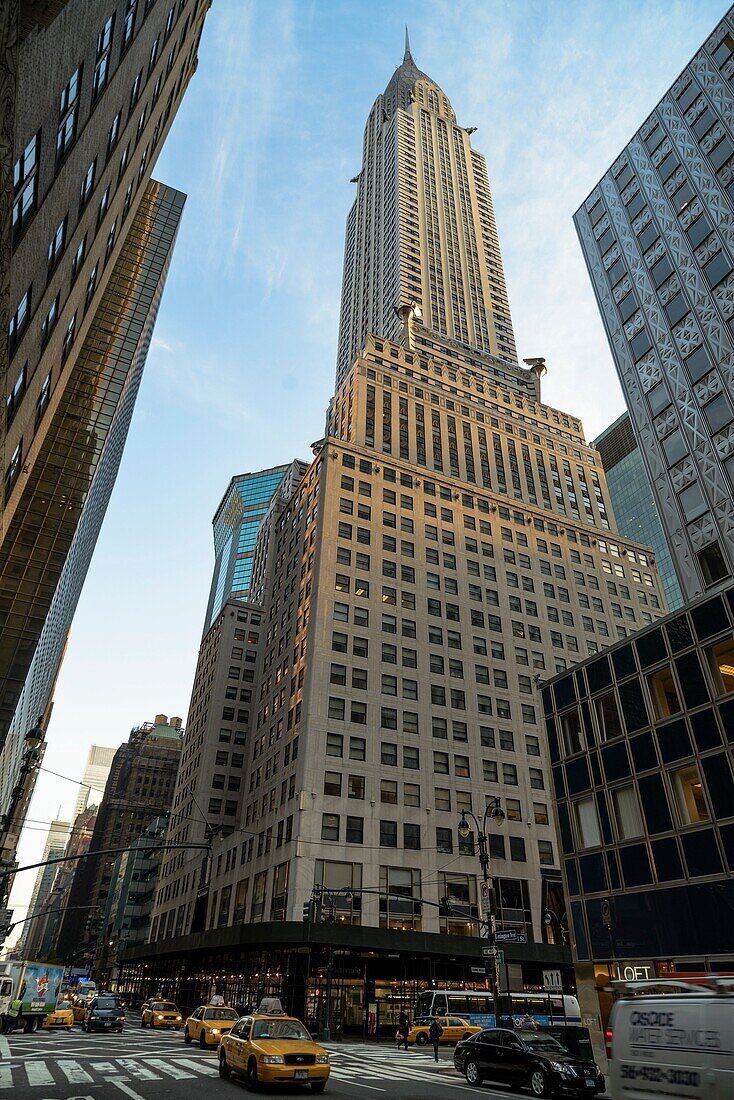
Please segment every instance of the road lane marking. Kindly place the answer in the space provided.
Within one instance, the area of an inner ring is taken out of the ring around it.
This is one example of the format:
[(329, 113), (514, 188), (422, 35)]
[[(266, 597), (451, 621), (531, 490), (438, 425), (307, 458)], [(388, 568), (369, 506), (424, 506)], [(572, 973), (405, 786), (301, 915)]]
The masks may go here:
[(11, 1058), (9, 1042), (6, 1036), (0, 1034), (0, 1058), (5, 1059)]
[(57, 1064), (59, 1068), (66, 1077), (69, 1083), (92, 1083), (93, 1079), (79, 1064), (78, 1062), (74, 1061), (60, 1059)]
[(140, 1065), (136, 1060), (129, 1058), (122, 1058), (117, 1060), (122, 1067), (133, 1076), (143, 1080), (160, 1080), (160, 1076), (144, 1065)]
[(44, 1061), (31, 1061), (25, 1064), (26, 1073), (28, 1080), (29, 1086), (55, 1085), (55, 1081), (46, 1064)]
[(8, 1065), (0, 1065), (0, 1089), (13, 1088), (12, 1071)]
[[(363, 1084), (354, 1080), (350, 1080), (350, 1083), (352, 1086), (370, 1090), (371, 1091), (376, 1091), (382, 1093), (387, 1091), (384, 1089), (378, 1088), (375, 1086)], [(334, 1075), (330, 1075), (330, 1079)], [(340, 1079), (339, 1077), (334, 1079)]]
[(147, 1058), (146, 1061), (156, 1069), (176, 1079), (193, 1078), (194, 1074), (167, 1063), (163, 1059), (157, 1058)]
[(218, 1076), (218, 1069), (211, 1067), (209, 1063), (204, 1063), (203, 1059), (197, 1062), (193, 1059), (180, 1056), (176, 1056), (177, 1063), (194, 1070), (198, 1073), (207, 1075)]
[(145, 1098), (135, 1091), (120, 1077), (111, 1077), (109, 1076), (105, 1078), (106, 1083), (113, 1085), (122, 1091), (133, 1100), (145, 1100)]

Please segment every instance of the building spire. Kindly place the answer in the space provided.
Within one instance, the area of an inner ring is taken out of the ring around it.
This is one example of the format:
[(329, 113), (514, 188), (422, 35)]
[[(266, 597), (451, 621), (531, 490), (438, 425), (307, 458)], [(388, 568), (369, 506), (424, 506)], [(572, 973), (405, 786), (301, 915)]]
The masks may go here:
[(409, 31), (406, 23), (405, 30), (405, 48), (403, 62), (404, 64), (410, 62), (414, 64), (414, 60), (411, 53)]

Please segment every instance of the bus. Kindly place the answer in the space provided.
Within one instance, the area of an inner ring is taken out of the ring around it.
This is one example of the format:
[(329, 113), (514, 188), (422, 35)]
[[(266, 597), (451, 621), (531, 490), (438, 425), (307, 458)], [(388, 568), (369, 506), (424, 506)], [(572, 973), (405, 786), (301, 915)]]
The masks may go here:
[[(564, 1025), (581, 1025), (579, 1002), (574, 995), (540, 992), (534, 993), (512, 992), (499, 994), (500, 1017), (499, 1026), (536, 1027)], [(414, 1018), (436, 1015), (442, 1016), (453, 1015), (485, 1028), (496, 1027), (493, 1001), (491, 992), (483, 990), (453, 990), (440, 988), (423, 992), (417, 997)]]

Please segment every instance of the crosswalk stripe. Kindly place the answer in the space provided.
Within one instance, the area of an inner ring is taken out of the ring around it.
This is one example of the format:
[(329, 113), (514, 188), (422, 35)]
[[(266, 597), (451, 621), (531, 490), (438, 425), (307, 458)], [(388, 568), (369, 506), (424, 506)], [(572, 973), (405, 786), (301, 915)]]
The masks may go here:
[(29, 1086), (54, 1085), (55, 1081), (44, 1061), (28, 1061), (25, 1065)]
[(59, 1060), (58, 1066), (69, 1082), (73, 1084), (84, 1083), (92, 1083), (93, 1079), (76, 1061)]
[(196, 1061), (191, 1058), (176, 1056), (176, 1063), (194, 1070), (199, 1074), (218, 1076), (218, 1069), (213, 1068), (211, 1065), (202, 1061)]
[(0, 1089), (13, 1088), (12, 1072), (9, 1066), (0, 1066)]
[(193, 1074), (184, 1070), (179, 1069), (178, 1067), (165, 1062), (163, 1059), (155, 1058), (149, 1058), (145, 1060), (151, 1065), (160, 1071), (176, 1079), (193, 1078)]
[(97, 1072), (106, 1074), (107, 1075), (116, 1075), (118, 1072), (117, 1067), (111, 1062), (91, 1062), (89, 1067)]
[(122, 1058), (117, 1060), (119, 1065), (132, 1076), (142, 1080), (161, 1080), (160, 1076), (144, 1065), (132, 1059), (124, 1059)]

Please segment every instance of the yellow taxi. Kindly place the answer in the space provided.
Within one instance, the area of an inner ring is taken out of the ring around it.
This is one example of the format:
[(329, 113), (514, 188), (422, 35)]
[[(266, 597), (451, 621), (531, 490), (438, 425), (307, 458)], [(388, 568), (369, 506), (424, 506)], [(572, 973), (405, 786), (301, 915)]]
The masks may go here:
[(323, 1092), (330, 1074), (329, 1053), (312, 1039), (310, 1033), (300, 1021), (283, 1013), (279, 1000), (269, 998), (267, 1003), (262, 1003), (257, 1013), (242, 1017), (222, 1040), (219, 1051), (219, 1076), (226, 1079), (233, 1073), (243, 1076), (251, 1090), (256, 1090), (260, 1084), (302, 1084), (317, 1093)]
[(88, 997), (75, 997), (71, 1003), (75, 1022), (83, 1021), (87, 1006)]
[[(437, 1017), (438, 1022), (442, 1029), (440, 1043), (449, 1042), (455, 1043), (483, 1030), (480, 1026), (473, 1025), (463, 1018), (448, 1016), (450, 1017)], [(429, 1016), (417, 1018), (412, 1023), (408, 1036), (408, 1044), (426, 1045), (430, 1042), (429, 1029), (433, 1018)]]
[(184, 1039), (187, 1045), (197, 1040), (202, 1048), (218, 1046), (223, 1036), (227, 1034), (237, 1021), (239, 1017), (235, 1010), (222, 1004), (211, 1003), (197, 1008), (186, 1021), (184, 1029)]
[(53, 1012), (49, 1013), (43, 1020), (42, 1028), (47, 1029), (64, 1028), (73, 1029), (75, 1018), (73, 1006), (68, 1000), (63, 1000), (58, 1002)]
[(173, 1028), (180, 1030), (182, 1023), (182, 1015), (174, 1002), (160, 1000), (152, 1000), (144, 1004), (141, 1013), (141, 1027), (162, 1028)]

